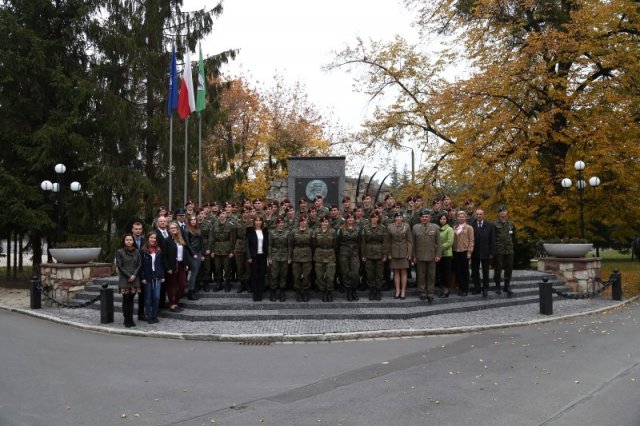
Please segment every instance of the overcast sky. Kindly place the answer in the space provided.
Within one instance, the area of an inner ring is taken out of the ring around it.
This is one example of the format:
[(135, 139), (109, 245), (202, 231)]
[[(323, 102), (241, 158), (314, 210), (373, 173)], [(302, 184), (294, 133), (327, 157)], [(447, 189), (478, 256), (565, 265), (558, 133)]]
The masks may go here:
[[(351, 76), (342, 70), (322, 71), (322, 67), (333, 61), (332, 51), (339, 51), (347, 45), (354, 45), (357, 36), (379, 40), (391, 40), (396, 33), (413, 39), (416, 33), (410, 26), (410, 18), (401, 4), (395, 0), (333, 0), (313, 1), (291, 0), (227, 0), (223, 3), (224, 11), (214, 25), (214, 32), (202, 43), (203, 53), (207, 56), (229, 49), (240, 49), (240, 53), (234, 62), (222, 68), (225, 74), (246, 76), (250, 81), (270, 85), (276, 73), (282, 75), (285, 81), (292, 85), (298, 80), (306, 86), (309, 99), (323, 112), (332, 111), (342, 124), (356, 130), (369, 110), (367, 97), (353, 92)], [(185, 0), (185, 10), (191, 10), (212, 3), (199, 0)], [(401, 170), (408, 157), (406, 153), (399, 155), (398, 166)]]

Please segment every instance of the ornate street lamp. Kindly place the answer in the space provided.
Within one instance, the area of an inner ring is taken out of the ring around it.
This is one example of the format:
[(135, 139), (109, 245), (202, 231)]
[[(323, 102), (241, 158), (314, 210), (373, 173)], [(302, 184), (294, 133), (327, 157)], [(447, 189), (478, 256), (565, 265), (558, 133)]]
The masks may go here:
[[(54, 168), (57, 175), (57, 183), (52, 183), (51, 181), (47, 180), (42, 181), (40, 186), (43, 191), (51, 191), (57, 194), (56, 206), (57, 212), (56, 244), (60, 241), (60, 235), (62, 224), (62, 213), (63, 181), (63, 176), (66, 171), (66, 165), (59, 163)], [(70, 191), (77, 192), (81, 190), (81, 183), (75, 181), (70, 184)]]
[[(581, 236), (584, 240), (584, 189), (586, 188), (587, 184), (584, 179), (584, 170), (586, 166), (585, 161), (579, 160), (574, 163), (574, 167), (577, 172), (578, 177), (577, 178), (576, 184), (579, 194), (580, 225)], [(596, 187), (600, 185), (601, 181), (599, 177), (593, 176), (588, 180), (588, 184), (592, 187)], [(571, 179), (567, 178), (563, 178), (561, 181), (561, 186), (566, 189), (570, 188), (572, 185)]]

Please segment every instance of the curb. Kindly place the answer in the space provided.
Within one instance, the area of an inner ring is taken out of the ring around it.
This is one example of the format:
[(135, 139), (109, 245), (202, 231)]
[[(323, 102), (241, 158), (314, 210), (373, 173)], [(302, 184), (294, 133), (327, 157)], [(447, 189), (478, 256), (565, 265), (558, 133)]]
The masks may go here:
[(559, 316), (516, 322), (444, 328), (404, 329), (330, 333), (294, 334), (273, 333), (269, 334), (224, 334), (182, 333), (157, 331), (141, 331), (86, 324), (63, 319), (50, 315), (23, 308), (16, 308), (0, 304), (0, 309), (25, 315), (84, 330), (117, 335), (185, 340), (231, 342), (238, 343), (265, 342), (274, 343), (343, 342), (372, 339), (389, 339), (423, 337), (433, 335), (443, 335), (469, 333), (497, 329), (540, 324), (579, 317), (613, 310), (638, 300), (640, 296), (635, 296), (617, 304), (588, 311)]

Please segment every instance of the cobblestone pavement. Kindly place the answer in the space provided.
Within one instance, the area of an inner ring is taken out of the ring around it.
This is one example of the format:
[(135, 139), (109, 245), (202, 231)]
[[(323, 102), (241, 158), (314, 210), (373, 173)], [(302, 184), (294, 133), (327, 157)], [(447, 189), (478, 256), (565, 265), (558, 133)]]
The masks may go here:
[(456, 313), (442, 314), (404, 320), (288, 320), (266, 321), (187, 321), (162, 317), (159, 323), (150, 325), (143, 321), (137, 321), (137, 327), (128, 329), (123, 326), (121, 313), (115, 312), (115, 322), (111, 324), (100, 324), (100, 311), (91, 308), (71, 309), (44, 306), (38, 310), (29, 310), (29, 298), (27, 290), (0, 289), (0, 308), (19, 312), (87, 329), (111, 333), (187, 339), (220, 340), (319, 341), (345, 340), (363, 338), (415, 336), (433, 334), (444, 334), (528, 324), (571, 317), (610, 309), (631, 301), (617, 302), (601, 297), (592, 299), (572, 300), (554, 298), (553, 315), (548, 316), (539, 314), (539, 307), (537, 303)]

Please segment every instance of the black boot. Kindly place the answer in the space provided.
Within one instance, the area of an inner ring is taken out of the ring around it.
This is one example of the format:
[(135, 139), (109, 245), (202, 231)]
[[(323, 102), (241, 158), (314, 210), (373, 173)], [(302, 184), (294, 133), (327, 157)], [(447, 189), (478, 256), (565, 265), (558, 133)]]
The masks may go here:
[(382, 296), (381, 295), (381, 289), (379, 288), (376, 289), (376, 294), (375, 298), (377, 301), (381, 301)]
[(135, 327), (136, 325), (133, 320), (133, 316), (134, 306), (133, 308), (134, 300), (134, 294), (128, 295), (123, 295), (123, 305), (122, 305), (124, 317), (124, 323), (125, 327), (129, 328), (131, 327)]
[(199, 300), (199, 298), (195, 293), (193, 290), (188, 290), (188, 297), (187, 295), (188, 300), (193, 300), (191, 301)]
[(271, 302), (275, 302), (277, 300), (276, 293), (275, 289), (271, 289), (270, 292), (270, 300)]
[(327, 291), (327, 302), (333, 302), (333, 292), (331, 291)]
[(297, 290), (296, 293), (296, 300), (297, 302), (301, 302), (303, 301), (302, 290)]
[(351, 288), (346, 288), (346, 291), (347, 301), (349, 301), (349, 302), (354, 300), (353, 297), (353, 293)]
[(500, 282), (496, 282), (495, 291), (496, 294), (500, 295), (502, 292), (500, 284)]
[(228, 293), (229, 292), (231, 291), (231, 284), (229, 279), (226, 279), (224, 282), (224, 291)]
[(203, 286), (204, 293), (205, 292), (210, 292), (210, 286), (209, 281), (204, 281)]
[(350, 289), (352, 290), (352, 298), (354, 301), (358, 301), (359, 299), (357, 292), (357, 289), (355, 288)]
[(216, 283), (216, 285), (213, 289), (214, 292), (217, 292), (222, 290), (223, 288), (222, 281), (220, 280), (219, 279)]
[(279, 289), (278, 292), (279, 292), (278, 297), (280, 302), (285, 302), (286, 300), (286, 293), (284, 289)]
[(328, 301), (327, 299), (328, 295), (327, 297), (328, 292), (327, 291), (323, 291), (322, 294), (322, 302), (326, 302)]
[(509, 281), (505, 281), (504, 286), (504, 292), (508, 295), (506, 296), (511, 297), (513, 294), (513, 292), (510, 287), (510, 283)]
[(375, 289), (371, 288), (370, 290), (369, 288), (369, 294), (368, 299), (371, 301), (375, 300)]
[(242, 293), (248, 290), (247, 289), (246, 281), (242, 280), (240, 283), (240, 286), (238, 290), (237, 289), (237, 293)]
[(303, 295), (302, 295), (304, 303), (305, 302), (309, 302), (309, 293), (306, 289), (304, 292), (303, 290)]

